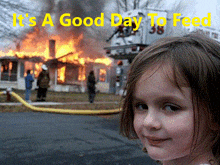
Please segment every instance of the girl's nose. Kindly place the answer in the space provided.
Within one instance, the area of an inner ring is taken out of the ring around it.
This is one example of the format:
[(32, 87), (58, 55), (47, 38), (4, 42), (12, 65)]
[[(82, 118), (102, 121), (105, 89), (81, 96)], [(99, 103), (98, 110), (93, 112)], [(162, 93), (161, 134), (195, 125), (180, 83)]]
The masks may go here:
[(155, 110), (149, 108), (148, 111), (148, 112), (145, 117), (144, 120), (144, 124), (145, 128), (147, 128), (149, 130), (157, 130), (161, 129), (161, 122), (158, 115)]

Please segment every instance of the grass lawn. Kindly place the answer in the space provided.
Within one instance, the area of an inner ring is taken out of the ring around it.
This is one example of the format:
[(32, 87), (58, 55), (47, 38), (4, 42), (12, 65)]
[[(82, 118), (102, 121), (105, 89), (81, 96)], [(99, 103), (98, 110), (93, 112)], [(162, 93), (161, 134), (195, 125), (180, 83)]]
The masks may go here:
[[(64, 105), (53, 105), (41, 106), (44, 107), (50, 108), (65, 109), (81, 109), (79, 110), (89, 109), (93, 110), (98, 109), (96, 110), (103, 109), (114, 109), (118, 108), (121, 103), (121, 96), (117, 96), (113, 94), (109, 94), (97, 93), (96, 95), (95, 102), (92, 104), (88, 104), (88, 97), (87, 93), (83, 93), (63, 92), (58, 92), (48, 91), (46, 101), (49, 102), (81, 102), (85, 102), (85, 104), (76, 104), (72, 105), (68, 104)], [(26, 112), (31, 111), (31, 110), (23, 105), (19, 106), (9, 106), (3, 105), (5, 106), (0, 106), (0, 112)], [(24, 92), (25, 94), (24, 90), (17, 90), (13, 89), (13, 91), (24, 99), (25, 97)], [(36, 100), (37, 91), (32, 91), (31, 98), (32, 102)], [(1, 103), (6, 102), (6, 95), (0, 95), (0, 101)], [(15, 98), (11, 97), (11, 102), (18, 102)], [(97, 102), (106, 102), (101, 104), (95, 103)], [(4, 91), (2, 90), (0, 89), (0, 91)], [(108, 103), (108, 102), (110, 102), (112, 103)]]

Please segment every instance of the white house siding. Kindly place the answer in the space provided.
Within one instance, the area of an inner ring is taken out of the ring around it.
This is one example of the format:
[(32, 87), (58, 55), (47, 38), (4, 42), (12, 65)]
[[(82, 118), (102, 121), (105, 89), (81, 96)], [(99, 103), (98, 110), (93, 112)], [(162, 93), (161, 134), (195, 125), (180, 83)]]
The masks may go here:
[(109, 83), (107, 82), (98, 82), (96, 85), (96, 89), (102, 93), (109, 93)]

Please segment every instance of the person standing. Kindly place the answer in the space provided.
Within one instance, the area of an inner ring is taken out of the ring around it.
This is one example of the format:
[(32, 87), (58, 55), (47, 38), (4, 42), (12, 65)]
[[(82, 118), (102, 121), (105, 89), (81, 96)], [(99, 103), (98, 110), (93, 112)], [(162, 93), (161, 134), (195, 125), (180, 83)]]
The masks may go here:
[(38, 88), (37, 97), (37, 101), (46, 101), (46, 96), (47, 90), (49, 87), (50, 78), (47, 66), (44, 63), (42, 66), (42, 70), (39, 75), (38, 77), (37, 84)]
[(96, 84), (94, 73), (94, 71), (90, 71), (89, 75), (87, 79), (87, 85), (89, 100), (89, 102), (92, 103), (94, 102), (95, 94), (96, 94), (95, 90), (96, 90), (95, 84)]
[(26, 74), (27, 72), (27, 76), (25, 78), (25, 89), (26, 87), (25, 94), (25, 99), (27, 102), (31, 102), (30, 98), (32, 86), (32, 84), (34, 80), (31, 74), (30, 75), (31, 70), (27, 70)]

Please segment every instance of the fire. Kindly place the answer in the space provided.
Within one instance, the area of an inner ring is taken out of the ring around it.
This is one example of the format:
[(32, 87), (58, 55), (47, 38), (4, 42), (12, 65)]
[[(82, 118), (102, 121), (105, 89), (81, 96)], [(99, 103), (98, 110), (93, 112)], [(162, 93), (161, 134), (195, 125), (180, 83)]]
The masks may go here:
[[(0, 51), (0, 56), (15, 56), (21, 59), (27, 58), (27, 60), (25, 63), (25, 70), (24, 74), (25, 76), (28, 69), (33, 70), (34, 77), (37, 77), (42, 69), (41, 68), (42, 64), (49, 60), (53, 59), (54, 57), (50, 57), (49, 50), (49, 40), (55, 40), (55, 57), (59, 62), (74, 64), (79, 66), (78, 75), (78, 80), (83, 82), (86, 78), (86, 70), (85, 65), (88, 63), (98, 63), (103, 64), (107, 66), (111, 65), (112, 62), (110, 58), (99, 58), (93, 59), (88, 57), (84, 57), (83, 50), (79, 49), (79, 43), (83, 38), (83, 34), (81, 34), (76, 38), (68, 36), (66, 39), (61, 38), (61, 36), (57, 35), (49, 35), (47, 31), (43, 28), (40, 29), (36, 26), (33, 31), (27, 34), (25, 38), (21, 43), (17, 45), (17, 50), (10, 50), (6, 52)], [(65, 73), (67, 70), (66, 66), (59, 66), (57, 73), (57, 78), (58, 82), (65, 83)], [(40, 61), (28, 62), (28, 59), (35, 58), (39, 56), (38, 60)], [(103, 70), (101, 74), (106, 74)], [(8, 66), (12, 68), (12, 64)], [(83, 55), (83, 57), (79, 56)]]
[(107, 66), (111, 65), (112, 61), (110, 58), (100, 58), (92, 59), (88, 57), (86, 58), (80, 58), (79, 60), (80, 64), (84, 65), (86, 63), (96, 63), (105, 64)]
[(104, 64), (108, 66), (112, 63), (112, 60), (109, 58), (97, 58), (99, 59), (95, 59), (94, 62), (96, 63), (100, 63)]
[(86, 79), (85, 72), (85, 67), (82, 67), (81, 69), (80, 67), (78, 80), (80, 81), (84, 81)]
[(77, 52), (76, 48), (75, 48), (78, 42), (83, 39), (83, 34), (82, 34), (77, 38), (79, 39), (73, 39), (66, 42), (67, 41), (61, 42), (61, 40), (60, 36), (55, 36), (51, 38), (54, 39), (56, 42), (56, 48), (57, 46), (56, 54), (56, 58), (58, 58), (66, 54), (71, 53), (69, 52), (75, 53), (74, 57), (72, 58), (77, 59), (78, 59), (80, 54), (82, 53), (82, 51), (78, 52)]
[(42, 67), (43, 63), (37, 63), (36, 65), (35, 63), (34, 70), (34, 76), (37, 77), (38, 77), (39, 74), (41, 70), (41, 65)]
[(25, 61), (24, 63), (25, 67), (25, 71), (24, 76), (28, 75), (26, 73), (27, 70), (31, 70), (31, 74), (33, 74), (36, 79), (41, 71), (41, 67), (43, 63), (42, 62), (34, 64), (28, 61)]
[(59, 82), (63, 83), (65, 80), (65, 73), (66, 67), (65, 66), (59, 69), (58, 70), (58, 77), (57, 78), (58, 82)]
[(9, 70), (12, 70), (12, 62), (9, 62)]
[(105, 82), (106, 76), (106, 69), (100, 69), (99, 76), (101, 78), (99, 78), (101, 82)]
[(12, 62), (9, 62), (9, 76), (11, 76), (12, 66)]

